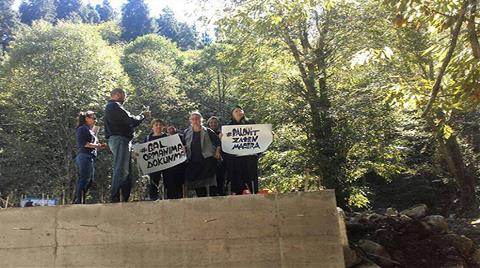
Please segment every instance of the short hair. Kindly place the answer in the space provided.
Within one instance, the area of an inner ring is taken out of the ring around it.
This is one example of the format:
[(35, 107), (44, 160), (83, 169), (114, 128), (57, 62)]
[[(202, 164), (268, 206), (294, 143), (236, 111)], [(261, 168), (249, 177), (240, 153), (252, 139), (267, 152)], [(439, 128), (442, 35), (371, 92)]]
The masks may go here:
[(190, 120), (191, 118), (191, 117), (195, 115), (199, 116), (202, 124), (203, 124), (204, 119), (202, 115), (199, 111), (194, 111), (190, 113)]
[(117, 94), (123, 94), (126, 92), (122, 89), (120, 88), (116, 88), (112, 90), (110, 94), (111, 97)]
[(165, 122), (163, 120), (155, 118), (154, 120), (153, 118), (150, 124), (150, 127), (152, 127), (157, 123), (161, 124), (162, 126), (166, 126)]
[(219, 118), (216, 116), (211, 116), (207, 121), (207, 125), (213, 120), (217, 120), (215, 121), (219, 122)]

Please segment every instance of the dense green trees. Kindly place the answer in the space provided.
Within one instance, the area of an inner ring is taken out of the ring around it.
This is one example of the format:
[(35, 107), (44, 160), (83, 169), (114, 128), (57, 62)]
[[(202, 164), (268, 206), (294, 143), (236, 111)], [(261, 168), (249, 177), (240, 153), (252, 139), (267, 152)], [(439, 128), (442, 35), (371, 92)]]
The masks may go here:
[(19, 9), (21, 22), (26, 24), (31, 25), (33, 21), (40, 20), (44, 20), (50, 22), (55, 22), (59, 20), (70, 20), (87, 23), (96, 23), (109, 21), (115, 19), (115, 13), (108, 0), (104, 0), (102, 4), (99, 4), (94, 7), (89, 4), (84, 5), (81, 0), (22, 0)]
[(15, 47), (11, 52), (8, 59), (2, 67), (0, 83), (2, 90), (2, 111), (2, 138), (8, 146), (2, 148), (2, 177), (0, 188), (6, 189), (11, 182), (16, 186), (10, 190), (18, 189), (26, 193), (34, 193), (45, 191), (59, 196), (63, 189), (67, 194), (71, 193), (76, 176), (74, 162), (76, 114), (87, 109), (101, 111), (107, 92), (117, 86), (128, 87), (128, 78), (124, 75), (117, 53), (107, 45), (95, 28), (89, 26), (61, 23), (55, 26), (45, 23), (36, 23), (33, 27), (19, 32)]
[(460, 193), (460, 201), (463, 212), (474, 211), (478, 210), (478, 202), (476, 198), (476, 191), (478, 167), (465, 157), (465, 146), (476, 146), (462, 141), (461, 129), (465, 127), (465, 116), (478, 110), (480, 96), (478, 64), (480, 59), (480, 49), (477, 31), (476, 18), (479, 14), (477, 8), (477, 1), (472, 0), (460, 1), (438, 1), (427, 3), (406, 0), (398, 2), (388, 1), (393, 12), (396, 12), (395, 22), (400, 31), (408, 31), (418, 33), (416, 41), (406, 39), (411, 44), (420, 40), (424, 45), (416, 54), (417, 63), (414, 77), (399, 77), (396, 82), (397, 86), (393, 98), (397, 102), (405, 102), (405, 98), (410, 98), (415, 107), (426, 121), (426, 125), (434, 137), (441, 160), (444, 164), (444, 169), (454, 178)]
[(43, 20), (51, 22), (53, 21), (56, 15), (55, 13), (56, 11), (54, 0), (24, 0), (20, 5), (19, 10), (20, 14), (21, 22), (26, 24), (31, 25), (33, 21), (38, 20)]
[[(336, 189), (339, 204), (347, 208), (368, 207), (370, 198), (376, 194), (368, 188), (369, 178), (377, 176), (389, 181), (407, 175), (428, 173), (456, 182), (463, 212), (475, 211), (477, 207), (475, 188), (479, 173), (480, 142), (478, 116), (479, 111), (477, 39), (475, 19), (477, 14), (475, 2), (440, 1), (424, 3), (408, 0), (382, 5), (373, 0), (352, 1), (229, 1), (222, 18), (217, 22), (216, 40), (212, 42), (205, 35), (201, 40), (194, 26), (178, 21), (168, 7), (153, 21), (144, 0), (130, 0), (123, 6), (121, 22), (113, 21), (115, 15), (107, 0), (95, 7), (85, 5), (59, 14), (59, 4), (70, 1), (24, 0), (20, 8), (22, 22), (33, 26), (13, 32), (18, 36), (0, 69), (0, 129), (0, 192), (39, 193), (43, 191), (57, 195), (65, 189), (69, 194), (75, 177), (73, 133), (76, 112), (90, 108), (101, 113), (109, 90), (116, 86), (125, 87), (131, 96), (126, 104), (132, 111), (140, 111), (142, 105), (149, 105), (154, 115), (181, 128), (186, 127), (188, 111), (198, 108), (205, 116), (218, 115), (223, 123), (228, 121), (231, 107), (239, 103), (258, 123), (273, 123), (275, 130), (275, 141), (270, 150), (261, 156), (261, 185), (281, 192), (327, 188)], [(97, 191), (92, 191), (92, 201), (103, 201), (108, 188), (110, 170), (109, 153), (100, 154)], [(6, 36), (12, 36), (12, 11), (0, 17)], [(149, 129), (145, 124), (138, 131), (135, 141), (141, 141)], [(141, 198), (143, 189), (137, 186), (136, 197)], [(39, 18), (48, 22), (35, 23)]]
[(202, 40), (200, 40), (197, 32), (195, 26), (191, 26), (186, 23), (179, 22), (177, 21), (173, 12), (168, 6), (162, 10), (162, 12), (156, 20), (157, 25), (158, 29), (157, 33), (169, 39), (177, 44), (180, 49), (185, 50), (191, 49), (195, 49), (201, 46)]
[(122, 15), (121, 24), (123, 28), (123, 33), (122, 38), (127, 41), (133, 40), (137, 37), (153, 32), (153, 27), (149, 9), (144, 0), (128, 0), (128, 2), (123, 6), (122, 11)]
[[(368, 39), (365, 26), (358, 18), (368, 17), (374, 7), (371, 3), (361, 2), (355, 4), (338, 1), (333, 7), (318, 1), (309, 2), (265, 1), (260, 4), (255, 2), (238, 4), (232, 13), (225, 17), (221, 25), (226, 43), (234, 43), (235, 48), (245, 50), (245, 56), (251, 59), (251, 55), (259, 53), (257, 62), (263, 73), (271, 71), (261, 65), (264, 61), (275, 62), (284, 57), (282, 66), (289, 66), (289, 71), (275, 73), (277, 81), (282, 81), (283, 85), (273, 85), (273, 90), (287, 91), (304, 109), (301, 113), (301, 122), (295, 122), (297, 118), (288, 118), (285, 123), (294, 123), (301, 126), (305, 136), (303, 143), (309, 148), (304, 156), (308, 158), (309, 174), (317, 177), (317, 181), (324, 187), (336, 189), (340, 203), (344, 198), (341, 193), (346, 193), (346, 201), (352, 203), (355, 199), (360, 200), (362, 195), (353, 182), (369, 172), (377, 172), (388, 177), (402, 169), (398, 151), (395, 146), (397, 142), (392, 136), (395, 121), (391, 121), (389, 108), (380, 103), (376, 104), (373, 100), (382, 98), (382, 92), (376, 92), (368, 82), (373, 80), (364, 73), (354, 75), (344, 70), (349, 69), (351, 64), (348, 59), (354, 56), (354, 52), (363, 49), (356, 44), (349, 44), (350, 40), (363, 40), (363, 45), (367, 46), (377, 40)], [(388, 26), (381, 17), (369, 19), (369, 25), (371, 29), (388, 31)], [(366, 115), (362, 115), (363, 104), (372, 103)], [(249, 88), (256, 88), (251, 76), (243, 80), (250, 82)], [(265, 82), (267, 78), (257, 75), (261, 81)], [(372, 125), (371, 122), (382, 122), (382, 125)], [(352, 96), (350, 101), (345, 101), (346, 96)], [(260, 95), (266, 89), (259, 89)], [(345, 79), (344, 75), (349, 75), (349, 80)], [(241, 23), (244, 27), (237, 27)]]
[[(175, 72), (179, 68), (180, 52), (173, 43), (163, 37), (153, 34), (140, 37), (125, 47), (122, 60), (122, 63), (126, 72), (130, 78), (132, 84), (135, 89), (132, 102), (138, 105), (148, 105), (154, 115), (178, 126), (185, 126), (186, 120), (186, 116), (192, 107), (185, 95), (179, 88), (179, 82)], [(146, 129), (142, 136), (147, 135), (150, 130)]]
[(80, 13), (80, 9), (82, 6), (81, 0), (57, 0), (55, 1), (56, 11), (56, 18), (59, 19), (64, 19), (71, 18), (76, 15), (78, 16)]
[(14, 1), (12, 0), (5, 0), (0, 3), (0, 42), (1, 48), (0, 59), (3, 58), (3, 54), (7, 49), (9, 44), (14, 38), (14, 32), (16, 27), (18, 27), (19, 22), (18, 13), (13, 10), (12, 6)]
[(100, 19), (100, 21), (104, 22), (109, 21), (115, 19), (116, 15), (115, 11), (108, 0), (104, 0), (101, 5), (99, 4), (98, 3), (95, 7), (95, 9), (99, 15)]

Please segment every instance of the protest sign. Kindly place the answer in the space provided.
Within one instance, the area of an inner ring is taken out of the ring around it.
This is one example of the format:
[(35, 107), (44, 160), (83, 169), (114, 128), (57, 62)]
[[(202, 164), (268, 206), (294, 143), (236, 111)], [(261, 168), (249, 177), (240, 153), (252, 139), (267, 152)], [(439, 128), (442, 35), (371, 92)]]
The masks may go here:
[(186, 161), (186, 156), (184, 147), (178, 134), (175, 135), (168, 136), (144, 143), (135, 145), (133, 151), (136, 156), (137, 154), (137, 163), (144, 175), (170, 168)]
[(272, 142), (273, 141), (272, 126), (271, 124), (252, 124), (250, 125), (236, 125), (222, 126), (222, 148), (223, 152), (230, 154), (241, 156), (258, 154), (265, 151)]

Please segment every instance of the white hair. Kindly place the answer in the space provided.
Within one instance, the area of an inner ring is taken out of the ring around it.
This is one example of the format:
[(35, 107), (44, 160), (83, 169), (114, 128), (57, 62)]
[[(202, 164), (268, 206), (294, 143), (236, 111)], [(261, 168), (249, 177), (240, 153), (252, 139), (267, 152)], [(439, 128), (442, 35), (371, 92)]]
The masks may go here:
[(204, 119), (202, 115), (199, 111), (194, 111), (190, 113), (190, 118), (191, 120), (192, 116), (196, 115), (200, 117), (201, 123), (202, 125), (204, 121)]

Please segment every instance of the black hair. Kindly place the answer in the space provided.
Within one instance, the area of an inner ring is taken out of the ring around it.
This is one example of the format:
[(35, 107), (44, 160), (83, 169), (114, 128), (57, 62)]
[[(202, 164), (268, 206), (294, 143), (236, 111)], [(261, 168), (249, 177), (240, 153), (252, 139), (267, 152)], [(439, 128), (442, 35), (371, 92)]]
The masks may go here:
[(122, 89), (120, 88), (116, 88), (112, 90), (110, 94), (111, 98), (112, 97), (115, 95), (121, 93), (119, 94), (123, 94), (126, 92)]
[(85, 112), (80, 112), (78, 115), (78, 120), (77, 127), (79, 127), (85, 124), (86, 124), (86, 117), (91, 118), (95, 116), (95, 113), (92, 111), (87, 111)]
[[(236, 121), (233, 116), (233, 114), (234, 110), (238, 108), (239, 109), (243, 110), (243, 109), (240, 105), (236, 105), (231, 109), (230, 113), (230, 117), (232, 122), (235, 122)], [(241, 118), (239, 122), (246, 121), (247, 119), (245, 115), (245, 113), (242, 118)]]

